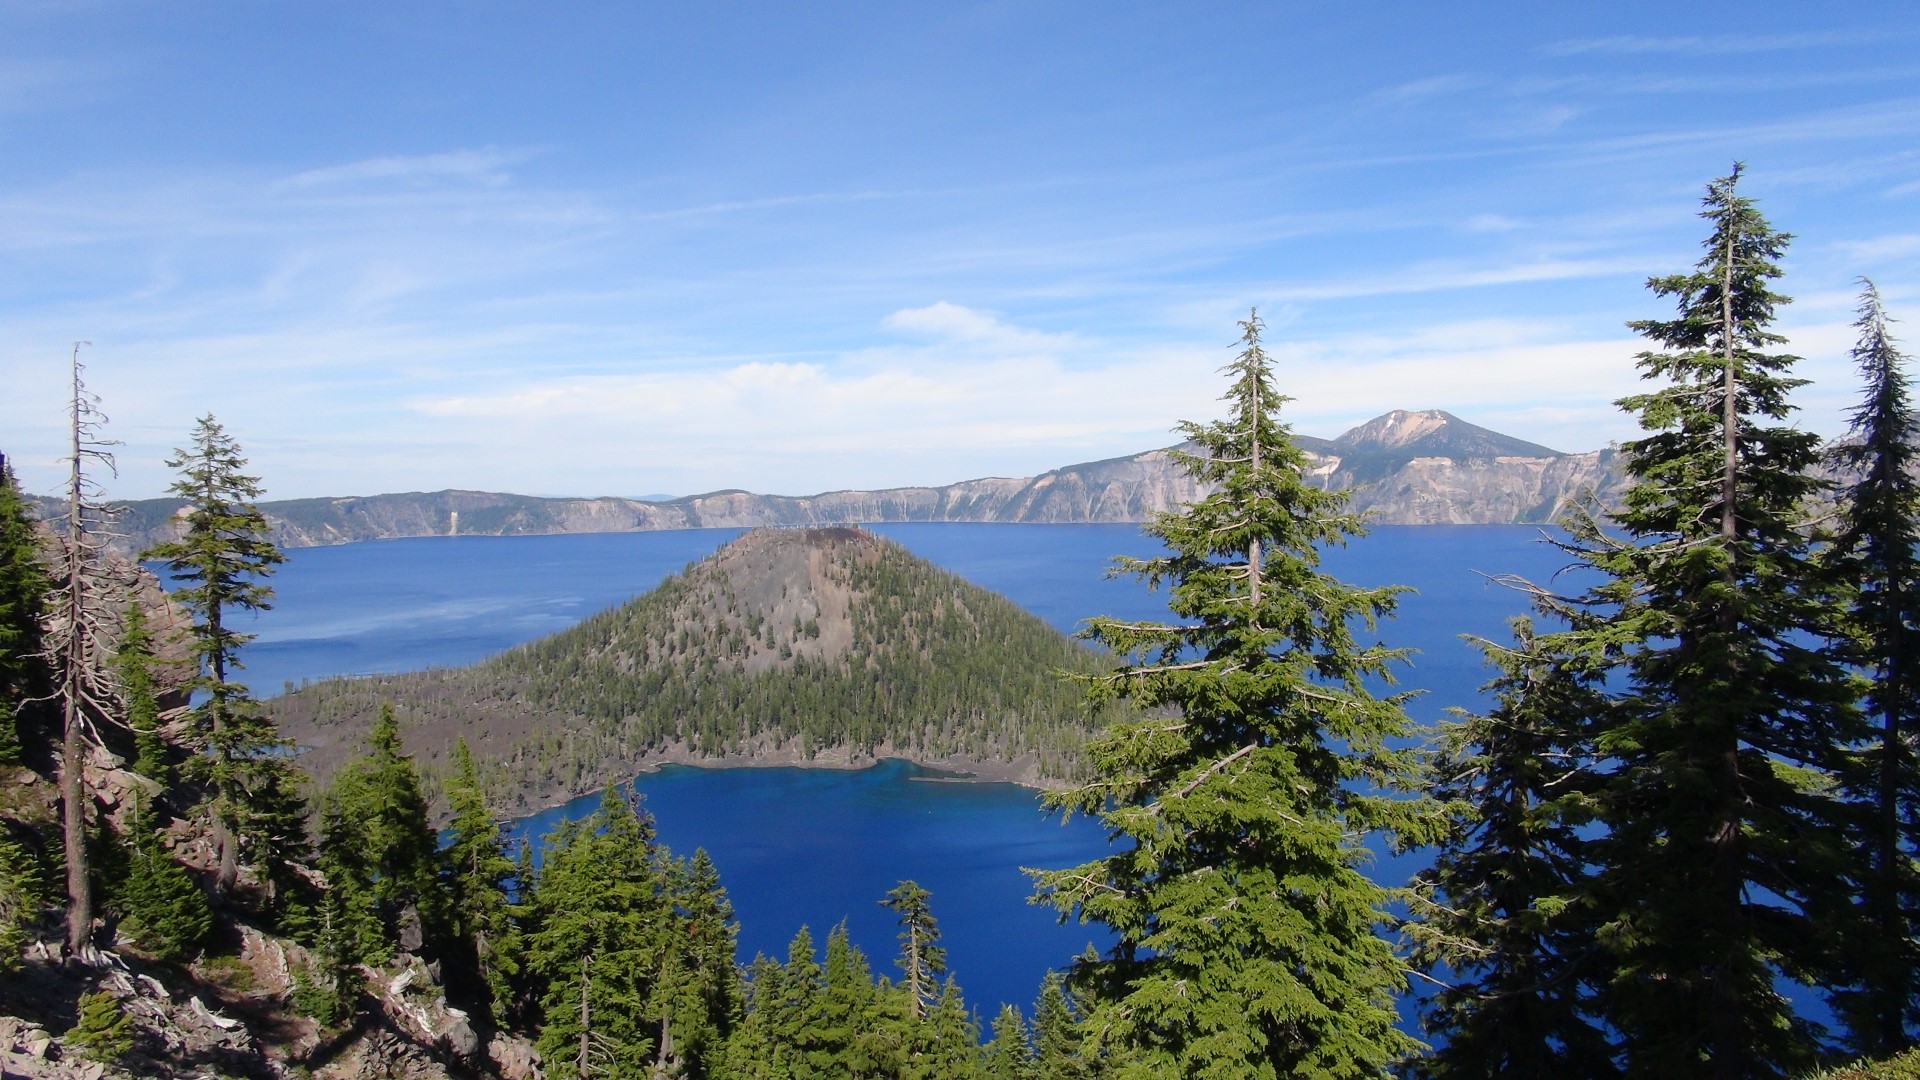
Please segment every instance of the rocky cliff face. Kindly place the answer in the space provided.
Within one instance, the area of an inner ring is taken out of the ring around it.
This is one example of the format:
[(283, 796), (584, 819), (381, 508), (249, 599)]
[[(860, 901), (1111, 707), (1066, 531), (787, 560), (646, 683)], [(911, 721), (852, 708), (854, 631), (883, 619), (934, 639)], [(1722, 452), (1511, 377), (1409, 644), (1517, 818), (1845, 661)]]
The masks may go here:
[[(565, 499), (458, 490), (263, 503), (278, 545), (289, 548), (387, 538), (441, 535), (522, 535), (724, 527), (811, 526), (866, 522), (1124, 523), (1142, 521), (1195, 500), (1203, 490), (1177, 466), (1166, 448), (1120, 458), (1073, 465), (1029, 478), (983, 478), (942, 486), (780, 496), (728, 490), (660, 502), (615, 498)], [(1461, 524), (1545, 522), (1587, 492), (1612, 505), (1625, 487), (1614, 452), (1562, 453), (1469, 424), (1443, 411), (1392, 411), (1330, 441), (1298, 436), (1322, 484), (1354, 491), (1354, 506), (1379, 524)], [(131, 545), (143, 547), (174, 535), (179, 500), (136, 501), (123, 521)]]

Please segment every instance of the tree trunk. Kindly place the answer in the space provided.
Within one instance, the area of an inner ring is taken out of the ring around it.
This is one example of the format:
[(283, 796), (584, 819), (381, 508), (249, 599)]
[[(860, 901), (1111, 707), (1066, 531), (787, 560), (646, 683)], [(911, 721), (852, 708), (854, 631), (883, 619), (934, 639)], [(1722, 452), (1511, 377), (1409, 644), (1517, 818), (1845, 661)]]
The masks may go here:
[(63, 734), (60, 779), (68, 901), (67, 920), (67, 946), (69, 954), (85, 963), (91, 958), (93, 909), (86, 829), (87, 798), (83, 774), (82, 711), (86, 693), (86, 665), (93, 660), (87, 647), (88, 613), (86, 609), (85, 536), (83, 489), (82, 401), (76, 346), (74, 360), (68, 531), (64, 591), (66, 630), (62, 666)]

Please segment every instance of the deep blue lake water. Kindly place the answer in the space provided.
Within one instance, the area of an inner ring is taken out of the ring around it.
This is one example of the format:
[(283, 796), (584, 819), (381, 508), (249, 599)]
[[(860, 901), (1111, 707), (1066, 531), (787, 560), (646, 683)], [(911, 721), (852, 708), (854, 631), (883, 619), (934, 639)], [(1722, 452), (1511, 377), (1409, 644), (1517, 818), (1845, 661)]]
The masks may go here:
[[(891, 973), (895, 928), (877, 899), (899, 880), (911, 877), (931, 890), (953, 970), (973, 1007), (989, 1019), (1003, 1001), (1029, 1006), (1043, 975), (1100, 937), (1097, 928), (1057, 925), (1051, 910), (1028, 907), (1022, 866), (1065, 867), (1100, 854), (1105, 838), (1084, 819), (1063, 825), (1040, 814), (1034, 792), (1010, 785), (924, 782), (910, 765), (891, 763), (863, 771), (666, 769), (637, 781), (665, 842), (682, 855), (703, 845), (714, 858), (740, 915), (742, 959), (761, 951), (779, 957), (801, 923), (812, 927), (817, 942), (842, 918), (878, 971)], [(243, 677), (263, 696), (304, 679), (462, 664), (560, 629), (640, 593), (738, 534), (736, 529), (581, 536), (424, 538), (294, 550), (274, 580), (276, 607), (255, 619)], [(1519, 574), (1543, 582), (1569, 561), (1530, 526), (1384, 527), (1325, 558), (1328, 569), (1355, 584), (1414, 586), (1380, 634), (1385, 642), (1418, 650), (1399, 681), (1424, 692), (1410, 707), (1417, 720), (1437, 720), (1449, 706), (1472, 706), (1488, 673), (1461, 633), (1504, 637), (1506, 619), (1526, 609), (1523, 598), (1482, 575)], [(1103, 576), (1113, 554), (1151, 555), (1154, 545), (1133, 526), (898, 524), (871, 526), (930, 561), (1010, 598), (1065, 632), (1093, 613), (1152, 618), (1164, 612), (1163, 599), (1130, 580)], [(538, 835), (562, 813), (589, 813), (595, 796), (519, 824), (519, 830)], [(1381, 878), (1403, 879), (1409, 867), (1383, 863)]]

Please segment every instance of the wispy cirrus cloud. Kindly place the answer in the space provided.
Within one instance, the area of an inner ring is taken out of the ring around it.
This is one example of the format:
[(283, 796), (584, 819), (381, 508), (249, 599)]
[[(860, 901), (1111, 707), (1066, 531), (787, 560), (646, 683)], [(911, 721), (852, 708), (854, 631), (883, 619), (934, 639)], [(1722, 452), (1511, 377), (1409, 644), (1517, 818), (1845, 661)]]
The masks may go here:
[(1540, 47), (1539, 54), (1550, 58), (1592, 54), (1714, 56), (1838, 47), (1885, 41), (1886, 34), (1867, 31), (1836, 30), (1785, 34), (1739, 34), (1684, 36), (1656, 36), (1622, 35), (1557, 41)]
[(320, 189), (379, 183), (422, 185), (455, 182), (496, 187), (505, 185), (510, 179), (508, 169), (535, 156), (535, 151), (528, 149), (508, 150), (486, 148), (416, 155), (386, 156), (315, 168), (286, 177), (275, 186), (291, 189)]

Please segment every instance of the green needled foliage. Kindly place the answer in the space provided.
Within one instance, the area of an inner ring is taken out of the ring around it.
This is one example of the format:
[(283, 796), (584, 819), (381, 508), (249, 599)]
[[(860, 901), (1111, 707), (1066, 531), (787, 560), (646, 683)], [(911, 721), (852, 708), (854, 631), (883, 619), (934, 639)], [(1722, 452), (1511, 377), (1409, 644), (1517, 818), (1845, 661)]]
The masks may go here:
[(133, 816), (126, 878), (117, 891), (116, 905), (124, 917), (124, 929), (147, 951), (163, 961), (186, 961), (197, 955), (212, 929), (212, 918), (205, 894), (182, 864), (175, 861), (162, 841), (158, 818), (150, 804), (143, 804)]
[(463, 739), (456, 744), (454, 773), (445, 789), (452, 816), (446, 846), (438, 853), (447, 881), (455, 955), (449, 958), (468, 978), (449, 979), (449, 986), (465, 986), (473, 1003), (481, 1008), (490, 1022), (499, 1023), (512, 999), (512, 982), (519, 970), (513, 946), (514, 931), (508, 888), (517, 875), (514, 861), (507, 856), (501, 831), (486, 803), (468, 746)]
[(125, 709), (127, 726), (134, 735), (136, 756), (133, 766), (135, 772), (160, 784), (163, 791), (172, 785), (165, 740), (160, 733), (152, 630), (148, 625), (143, 605), (136, 599), (128, 605), (122, 621), (120, 643), (115, 657), (120, 693)]
[(0, 765), (18, 762), (21, 748), (19, 725), (22, 713), (32, 700), (47, 696), (52, 679), (43, 656), (42, 621), (45, 599), (53, 586), (34, 521), (11, 467), (0, 454)]
[(899, 883), (880, 903), (897, 914), (900, 927), (901, 955), (897, 962), (903, 973), (902, 989), (906, 992), (909, 1013), (917, 1020), (937, 997), (940, 976), (945, 973), (945, 950), (938, 946), (940, 936), (937, 923), (930, 910), (930, 892), (910, 879)]
[(1770, 291), (1786, 241), (1736, 189), (1739, 167), (1709, 186), (1702, 214), (1713, 230), (1694, 272), (1651, 279), (1650, 289), (1679, 303), (1676, 318), (1631, 324), (1659, 348), (1639, 355), (1639, 368), (1660, 388), (1620, 400), (1648, 434), (1623, 446), (1634, 483), (1614, 521), (1625, 537), (1607, 537), (1594, 523), (1573, 523), (1580, 556), (1607, 579), (1587, 596), (1587, 614), (1563, 646), (1609, 662), (1616, 700), (1592, 750), (1608, 776), (1598, 802), (1606, 834), (1594, 847), (1604, 918), (1599, 935), (1616, 969), (1604, 1001), (1606, 1019), (1619, 1034), (1630, 1076), (1781, 1076), (1813, 1063), (1816, 1039), (1775, 985), (1781, 975), (1813, 982), (1831, 975), (1830, 914), (1846, 907), (1844, 844), (1828, 779), (1840, 764), (1835, 750), (1860, 739), (1851, 676), (1823, 643), (1840, 635), (1835, 606), (1811, 566), (1807, 504), (1823, 487), (1810, 471), (1817, 458), (1816, 435), (1788, 426), (1791, 356), (1766, 351), (1784, 340), (1769, 329), (1783, 297)]
[(79, 1015), (77, 1025), (63, 1037), (84, 1051), (89, 1058), (104, 1064), (114, 1064), (135, 1048), (135, 1025), (132, 1017), (109, 992), (83, 994), (79, 1000)]
[(1853, 356), (1866, 383), (1862, 403), (1852, 414), (1852, 438), (1837, 449), (1838, 465), (1855, 478), (1842, 495), (1840, 523), (1831, 558), (1837, 578), (1851, 586), (1855, 663), (1872, 678), (1864, 703), (1878, 729), (1847, 774), (1847, 786), (1860, 811), (1867, 836), (1863, 920), (1851, 950), (1852, 986), (1836, 1002), (1856, 1052), (1885, 1057), (1912, 1045), (1920, 978), (1920, 875), (1913, 858), (1920, 846), (1920, 769), (1910, 741), (1920, 728), (1920, 563), (1920, 425), (1912, 403), (1905, 357), (1897, 348), (1876, 288), (1864, 280)]
[(1394, 948), (1375, 931), (1396, 894), (1365, 874), (1368, 837), (1432, 840), (1441, 819), (1431, 801), (1412, 794), (1422, 778), (1401, 696), (1371, 693), (1402, 653), (1356, 637), (1392, 610), (1397, 589), (1351, 587), (1319, 571), (1319, 549), (1360, 532), (1342, 497), (1307, 480), (1307, 460), (1284, 425), (1257, 314), (1242, 323), (1244, 349), (1229, 366), (1228, 419), (1181, 427), (1198, 448), (1182, 464), (1214, 493), (1147, 526), (1170, 550), (1160, 559), (1119, 560), (1117, 569), (1169, 587), (1177, 625), (1095, 618), (1086, 633), (1125, 661), (1116, 674), (1089, 678), (1092, 701), (1127, 698), (1154, 718), (1114, 725), (1089, 747), (1091, 782), (1047, 798), (1055, 809), (1099, 815), (1119, 844), (1117, 853), (1076, 868), (1035, 873), (1040, 898), (1068, 914), (1109, 925), (1119, 939), (1108, 955), (1075, 964), (1073, 980), (1089, 994), (1088, 1036), (1129, 1056), (1120, 1075), (1375, 1077), (1418, 1045), (1396, 1027), (1396, 997), (1406, 982)]
[(238, 650), (252, 638), (229, 625), (233, 613), (267, 609), (273, 591), (260, 581), (285, 559), (270, 539), (267, 523), (253, 502), (263, 493), (257, 478), (248, 475), (238, 445), (211, 415), (200, 418), (188, 447), (177, 450), (167, 463), (180, 474), (169, 492), (187, 501), (186, 530), (179, 540), (155, 546), (146, 556), (165, 563), (176, 581), (184, 583), (172, 596), (194, 615), (193, 643), (202, 668), (192, 688), (205, 696), (193, 711), (195, 732), (203, 752), (190, 761), (195, 778), (207, 785), (219, 854), (215, 886), (222, 895), (230, 894), (237, 880), (242, 842), (264, 847), (263, 825), (252, 812), (255, 792), (261, 788), (289, 786), (271, 774), (292, 769), (282, 753), (287, 747), (243, 685), (230, 681), (229, 675), (239, 667)]
[(1438, 1047), (1412, 1064), (1411, 1074), (1423, 1077), (1548, 1076), (1569, 1079), (1615, 1075), (1613, 1048), (1593, 1013), (1593, 993), (1612, 971), (1593, 943), (1593, 909), (1584, 892), (1591, 866), (1582, 829), (1592, 820), (1592, 791), (1599, 779), (1587, 764), (1584, 745), (1607, 706), (1592, 665), (1553, 651), (1524, 616), (1512, 621), (1514, 644), (1477, 643), (1499, 675), (1485, 686), (1496, 706), (1485, 716), (1459, 712), (1443, 732), (1434, 764), (1434, 795), (1456, 810), (1455, 829), (1439, 844), (1432, 868), (1418, 876), (1409, 933), (1418, 944), (1415, 961), (1443, 984), (1424, 1002), (1425, 1028)]
[(377, 938), (360, 944), (360, 955), (370, 958), (388, 958), (397, 944), (415, 952), (440, 941), (444, 928), (436, 839), (427, 822), (427, 803), (411, 758), (405, 755), (391, 708), (382, 708), (369, 734), (365, 754), (339, 770), (320, 805), (321, 852), (330, 889), (364, 893), (378, 922)]
[(732, 951), (737, 929), (716, 875), (704, 858), (683, 864), (657, 843), (651, 818), (618, 789), (609, 788), (598, 811), (585, 821), (564, 823), (546, 839), (544, 861), (533, 885), (526, 913), (525, 968), (541, 1013), (538, 1045), (550, 1077), (705, 1075), (709, 1060), (718, 1057), (737, 1010)]

